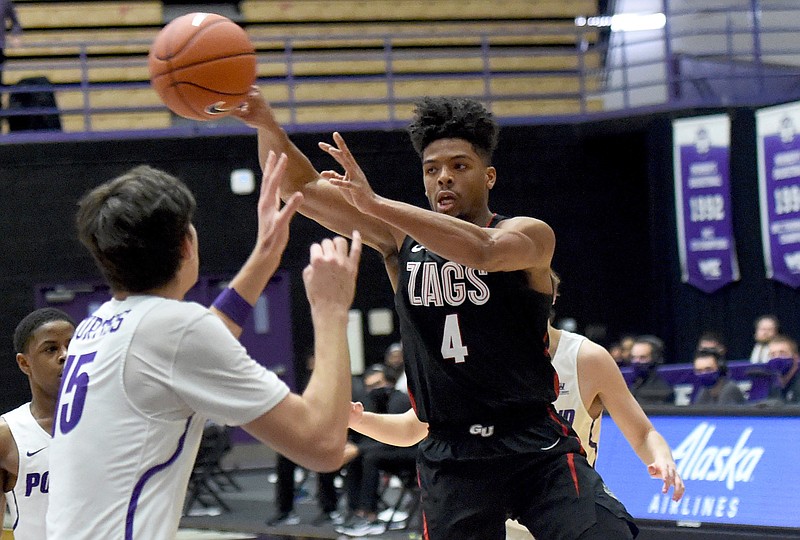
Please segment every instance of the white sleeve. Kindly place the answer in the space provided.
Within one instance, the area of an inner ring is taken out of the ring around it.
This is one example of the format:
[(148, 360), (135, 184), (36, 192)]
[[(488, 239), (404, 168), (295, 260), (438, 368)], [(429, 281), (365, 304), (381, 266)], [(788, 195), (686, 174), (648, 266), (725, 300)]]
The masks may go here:
[(228, 425), (241, 425), (249, 422), (270, 410), (287, 396), (290, 390), (275, 374), (259, 364), (248, 355), (245, 349), (216, 316), (207, 311), (188, 325), (176, 349), (172, 375), (172, 385), (175, 392), (191, 409), (216, 422)]

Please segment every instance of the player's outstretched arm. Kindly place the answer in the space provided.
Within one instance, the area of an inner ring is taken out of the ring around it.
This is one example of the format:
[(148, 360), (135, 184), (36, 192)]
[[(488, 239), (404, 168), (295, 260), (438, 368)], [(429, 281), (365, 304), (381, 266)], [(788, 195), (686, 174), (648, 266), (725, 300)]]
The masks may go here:
[(281, 196), (285, 201), (295, 193), (302, 192), (305, 198), (299, 212), (341, 236), (349, 236), (352, 230), (360, 230), (364, 243), (386, 256), (396, 251), (397, 245), (387, 225), (372, 217), (363, 214), (349, 204), (338, 190), (322, 179), (306, 155), (301, 152), (291, 140), (276, 119), (272, 110), (258, 89), (254, 86), (243, 107), (233, 113), (237, 117), (258, 131), (258, 147), (260, 162), (264, 163), (269, 151), (288, 155), (288, 164), (287, 171), (281, 183)]
[[(281, 210), (278, 192), (280, 184), (286, 169), (287, 159), (285, 155), (278, 156), (273, 152), (269, 152), (266, 159), (258, 204), (258, 226), (256, 243), (249, 257), (235, 277), (230, 282), (228, 291), (224, 291), (211, 307), (211, 311), (219, 316), (236, 338), (241, 334), (243, 322), (249, 312), (248, 306), (254, 306), (258, 298), (277, 269), (288, 241), (290, 222), (302, 201), (302, 194), (295, 194), (287, 200), (286, 204)], [(241, 311), (237, 305), (236, 294), (240, 299)]]
[(318, 471), (329, 471), (341, 468), (347, 430), (351, 391), (350, 363), (346, 332), (349, 310), (353, 300), (357, 272), (361, 251), (360, 235), (354, 231), (352, 245), (349, 250), (345, 238), (327, 239), (311, 246), (309, 264), (302, 274), (311, 310), (315, 343), (315, 366), (305, 391), (300, 395), (291, 393), (275, 407), (257, 419), (243, 426), (250, 433), (299, 465)]
[(5, 492), (14, 486), (19, 468), (19, 456), (17, 446), (10, 429), (4, 419), (0, 419), (0, 487), (4, 488), (0, 490), (0, 511), (5, 512), (6, 507)]
[(322, 176), (341, 189), (349, 201), (363, 213), (374, 217), (412, 237), (426, 247), (444, 258), (478, 269), (490, 271), (505, 271), (537, 269), (548, 273), (555, 244), (555, 239), (552, 229), (542, 221), (527, 217), (517, 217), (505, 221), (495, 228), (478, 226), (461, 219), (379, 196), (372, 189), (366, 177), (339, 133), (333, 133), (334, 145), (322, 142), (319, 146), (332, 156), (344, 169), (344, 174), (333, 171), (323, 171)]
[(381, 414), (364, 411), (363, 404), (359, 402), (351, 403), (349, 422), (349, 427), (355, 431), (381, 442), (395, 446), (407, 447), (416, 444), (427, 436), (428, 424), (420, 421), (412, 408), (401, 414)]
[[(628, 441), (631, 447), (646, 466), (650, 475), (663, 481), (662, 492), (666, 493), (672, 488), (674, 501), (680, 500), (685, 490), (683, 481), (679, 474), (669, 446), (665, 439), (657, 432), (637, 401), (630, 392), (618, 367), (608, 352), (600, 346), (587, 340), (581, 347), (579, 370), (579, 379), (591, 381), (592, 389), (589, 395), (595, 394)], [(581, 392), (584, 393), (584, 388), (581, 384)]]

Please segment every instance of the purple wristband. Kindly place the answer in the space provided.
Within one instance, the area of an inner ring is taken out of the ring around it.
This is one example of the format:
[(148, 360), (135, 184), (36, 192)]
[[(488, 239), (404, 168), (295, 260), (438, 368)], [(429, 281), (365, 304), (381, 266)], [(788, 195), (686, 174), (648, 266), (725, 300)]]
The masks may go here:
[(235, 289), (229, 287), (222, 291), (213, 302), (212, 307), (223, 313), (239, 326), (243, 327), (253, 308)]

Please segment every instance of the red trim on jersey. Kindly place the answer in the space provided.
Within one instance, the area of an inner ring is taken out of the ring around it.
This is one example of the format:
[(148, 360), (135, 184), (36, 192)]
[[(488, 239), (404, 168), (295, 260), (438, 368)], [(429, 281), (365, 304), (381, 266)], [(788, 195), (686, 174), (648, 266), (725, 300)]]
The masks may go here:
[(412, 392), (411, 391), (407, 386), (409, 399), (413, 410), (414, 410), (415, 414), (417, 413), (417, 408), (415, 399)]
[(489, 220), (485, 227), (485, 228), (489, 228), (490, 227), (492, 222), (496, 216), (497, 215), (496, 213), (492, 213), (492, 215)]
[(578, 479), (574, 461), (574, 453), (567, 453), (567, 459), (568, 463), (571, 473), (577, 496), (580, 496), (580, 492)]
[[(577, 495), (580, 496), (580, 491), (576, 467), (575, 469), (574, 455), (571, 451), (567, 456), (568, 465), (570, 470)], [(562, 433), (565, 437), (569, 437), (569, 426), (557, 415), (551, 406), (548, 410), (550, 417), (561, 427)]]
[[(423, 538), (425, 540), (429, 540), (429, 535), (426, 516), (424, 508), (421, 513), (422, 514)], [(420, 489), (422, 489), (419, 468), (417, 471), (417, 483)]]

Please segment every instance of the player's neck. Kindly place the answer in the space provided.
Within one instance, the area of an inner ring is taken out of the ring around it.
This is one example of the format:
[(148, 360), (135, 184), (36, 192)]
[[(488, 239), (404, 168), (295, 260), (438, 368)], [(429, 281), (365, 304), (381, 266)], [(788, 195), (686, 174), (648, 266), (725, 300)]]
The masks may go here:
[(560, 341), (561, 335), (561, 330), (553, 327), (548, 324), (549, 349), (550, 357), (552, 358), (555, 356), (558, 345)]
[(31, 401), (30, 406), (31, 415), (44, 430), (48, 432), (52, 432), (53, 419), (56, 406), (56, 398), (47, 396), (36, 391)]

